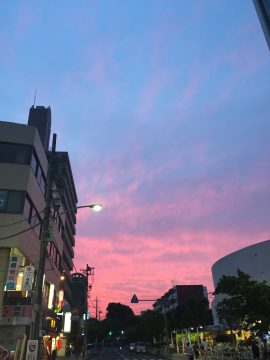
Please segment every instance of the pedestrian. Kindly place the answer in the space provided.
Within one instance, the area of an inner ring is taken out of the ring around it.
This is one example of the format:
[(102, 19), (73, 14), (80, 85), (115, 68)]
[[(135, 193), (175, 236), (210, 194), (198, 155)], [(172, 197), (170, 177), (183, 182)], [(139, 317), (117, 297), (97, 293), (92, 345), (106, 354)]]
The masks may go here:
[(204, 338), (201, 340), (200, 347), (201, 352), (203, 355), (207, 355), (208, 350), (207, 347), (207, 343), (205, 339)]
[(199, 359), (201, 354), (200, 351), (200, 347), (198, 343), (196, 341), (193, 347), (193, 348), (195, 359)]
[(170, 356), (172, 356), (174, 352), (174, 344), (173, 343), (169, 343), (169, 352)]
[(189, 360), (194, 360), (194, 353), (192, 345), (188, 342), (187, 345), (187, 356)]
[(260, 351), (258, 343), (256, 340), (254, 340), (251, 345), (252, 352), (253, 354), (253, 358), (255, 359), (259, 359), (260, 357)]

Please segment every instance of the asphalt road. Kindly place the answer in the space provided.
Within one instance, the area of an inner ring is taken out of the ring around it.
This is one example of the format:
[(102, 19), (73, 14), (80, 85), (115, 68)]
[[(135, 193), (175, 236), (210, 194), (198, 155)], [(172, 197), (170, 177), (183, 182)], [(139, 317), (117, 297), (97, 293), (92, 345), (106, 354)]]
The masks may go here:
[(131, 352), (127, 349), (125, 349), (119, 350), (121, 349), (114, 347), (115, 348), (111, 347), (112, 348), (104, 348), (98, 351), (96, 351), (91, 354), (90, 353), (86, 360), (164, 360), (164, 359), (156, 357), (152, 355), (145, 354), (141, 354), (141, 353), (137, 354), (133, 352)]

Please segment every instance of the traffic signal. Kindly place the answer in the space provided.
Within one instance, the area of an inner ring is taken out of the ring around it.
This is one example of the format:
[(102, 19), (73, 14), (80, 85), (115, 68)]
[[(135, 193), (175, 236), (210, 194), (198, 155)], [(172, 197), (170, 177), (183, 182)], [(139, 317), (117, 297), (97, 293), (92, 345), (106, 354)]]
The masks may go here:
[(112, 331), (109, 331), (109, 336), (112, 336)]

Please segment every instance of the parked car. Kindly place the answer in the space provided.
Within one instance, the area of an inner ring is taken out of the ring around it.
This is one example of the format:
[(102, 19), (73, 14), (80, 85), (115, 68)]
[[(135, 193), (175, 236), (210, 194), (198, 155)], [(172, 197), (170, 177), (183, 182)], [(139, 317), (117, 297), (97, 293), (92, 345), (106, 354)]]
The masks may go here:
[(146, 347), (144, 342), (137, 342), (135, 346), (135, 349), (136, 353), (146, 353)]
[(136, 351), (136, 344), (134, 343), (130, 343), (129, 347), (129, 351)]

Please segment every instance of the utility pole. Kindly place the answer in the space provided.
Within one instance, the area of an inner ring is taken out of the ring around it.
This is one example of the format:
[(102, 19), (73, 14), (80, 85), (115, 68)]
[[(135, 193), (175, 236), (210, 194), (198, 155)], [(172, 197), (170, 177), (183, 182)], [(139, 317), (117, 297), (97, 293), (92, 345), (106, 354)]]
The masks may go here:
[[(40, 331), (42, 299), (43, 281), (45, 270), (45, 266), (47, 250), (47, 244), (50, 238), (51, 227), (50, 226), (50, 219), (52, 203), (52, 192), (54, 173), (55, 152), (56, 148), (56, 139), (57, 135), (53, 133), (53, 139), (51, 155), (48, 168), (47, 182), (45, 200), (45, 204), (44, 217), (42, 223), (42, 230), (40, 242), (40, 249), (39, 262), (35, 287), (34, 299), (33, 316), (33, 322), (31, 332), (30, 339), (35, 340), (39, 340), (40, 336)], [(38, 358), (40, 358), (41, 354), (39, 350)]]
[(89, 286), (89, 282), (88, 279), (90, 275), (94, 275), (94, 267), (91, 267), (87, 264), (85, 269), (81, 269), (81, 271), (85, 274), (86, 278), (86, 300), (85, 298), (86, 311), (84, 323), (84, 340), (85, 352), (87, 349), (87, 329), (88, 311), (88, 293), (89, 287), (91, 290), (91, 286)]
[(98, 299), (97, 296), (95, 301), (96, 303), (95, 309), (96, 311), (96, 319), (98, 319)]
[(91, 286), (89, 286), (89, 280), (88, 280), (90, 275), (94, 275), (94, 269), (96, 268), (92, 267), (91, 267), (87, 264), (85, 269), (81, 269), (81, 270), (86, 276), (87, 289), (86, 292), (86, 303), (85, 301), (86, 307), (86, 317), (87, 319), (88, 305), (88, 293), (89, 287), (91, 290)]

